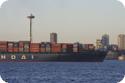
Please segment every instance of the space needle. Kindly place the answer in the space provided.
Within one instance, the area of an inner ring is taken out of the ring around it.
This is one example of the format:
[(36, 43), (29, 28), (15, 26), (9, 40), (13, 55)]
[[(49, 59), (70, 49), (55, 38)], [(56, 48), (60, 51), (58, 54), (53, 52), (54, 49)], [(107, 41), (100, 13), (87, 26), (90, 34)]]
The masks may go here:
[(30, 37), (30, 42), (32, 42), (32, 19), (34, 19), (36, 17), (31, 14), (32, 15), (26, 17), (30, 20), (30, 35), (29, 33)]

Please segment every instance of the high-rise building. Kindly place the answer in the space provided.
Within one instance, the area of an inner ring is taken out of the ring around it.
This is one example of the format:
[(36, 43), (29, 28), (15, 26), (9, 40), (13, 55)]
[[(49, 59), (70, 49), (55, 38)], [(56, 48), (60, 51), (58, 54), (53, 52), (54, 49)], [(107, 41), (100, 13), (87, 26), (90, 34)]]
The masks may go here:
[(104, 34), (102, 37), (102, 38), (101, 42), (104, 47), (110, 46), (109, 45), (109, 35), (108, 34)]
[(103, 47), (103, 46), (101, 42), (101, 39), (97, 39), (96, 42), (96, 49), (104, 48)]
[(57, 42), (57, 33), (50, 33), (50, 41), (52, 44), (56, 44)]
[(122, 34), (118, 35), (118, 46), (119, 50), (125, 50), (125, 34)]

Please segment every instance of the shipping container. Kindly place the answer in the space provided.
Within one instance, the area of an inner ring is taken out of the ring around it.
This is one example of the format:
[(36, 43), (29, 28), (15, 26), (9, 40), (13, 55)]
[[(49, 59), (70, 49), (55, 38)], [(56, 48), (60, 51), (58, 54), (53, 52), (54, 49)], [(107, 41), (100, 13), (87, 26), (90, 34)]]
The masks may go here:
[(40, 52), (40, 48), (30, 48), (30, 52)]
[(73, 44), (67, 44), (67, 52), (73, 52)]
[(88, 45), (86, 44), (82, 44), (81, 50), (82, 49), (84, 51), (88, 50)]
[(24, 43), (23, 42), (19, 42), (19, 47), (22, 48), (24, 47)]
[(3, 45), (4, 44), (0, 44), (0, 48), (7, 48), (7, 44)]
[(8, 42), (6, 41), (0, 41), (0, 45), (7, 45)]
[(46, 47), (51, 47), (51, 43), (50, 42), (46, 42)]
[(73, 47), (78, 47), (79, 45), (79, 43), (75, 43), (74, 42)]
[(14, 47), (13, 52), (19, 52), (19, 48)]
[(24, 48), (29, 49), (30, 47), (30, 43), (24, 43)]
[(0, 52), (7, 52), (7, 48), (0, 48)]
[(67, 44), (66, 43), (62, 43), (62, 52), (67, 52)]
[(88, 49), (91, 50), (95, 50), (95, 48), (94, 44), (88, 44)]
[(7, 41), (0, 41), (0, 52), (7, 52)]
[(46, 47), (46, 43), (45, 42), (41, 42), (40, 47), (45, 48)]
[(46, 47), (45, 51), (46, 49), (46, 52), (51, 52), (51, 47)]
[(95, 50), (95, 46), (92, 44), (82, 44), (82, 47), (83, 51), (90, 51)]
[(52, 48), (51, 46), (52, 52), (54, 52), (56, 53), (61, 52), (61, 44), (52, 44)]
[(46, 52), (46, 43), (45, 42), (41, 42), (40, 47), (40, 52)]
[(40, 48), (40, 52), (46, 52), (46, 48)]
[(30, 41), (24, 41), (24, 52), (30, 52)]
[(19, 41), (19, 52), (29, 52), (30, 45), (30, 41)]
[(19, 43), (18, 42), (14, 42), (14, 46), (13, 44), (14, 48), (18, 48), (19, 47)]
[(30, 43), (30, 52), (40, 52), (40, 43)]
[(74, 47), (73, 50), (73, 52), (79, 52), (79, 48), (78, 47)]
[(67, 49), (67, 44), (62, 43), (62, 49)]
[(9, 52), (13, 52), (13, 48), (8, 48), (7, 51)]
[(40, 47), (40, 43), (30, 43), (30, 48), (36, 48), (34, 47), (39, 48)]
[(22, 49), (25, 51), (23, 52), (30, 52), (30, 49), (29, 48), (25, 49), (27, 48)]
[(19, 52), (24, 52), (24, 48), (20, 48), (19, 46)]
[(7, 48), (7, 45), (0, 45), (0, 48)]
[(46, 46), (45, 49), (46, 47), (46, 52), (51, 52), (51, 43), (50, 42), (46, 42)]
[(73, 46), (73, 52), (79, 52), (79, 43), (74, 43)]
[(66, 43), (62, 43), (62, 52), (73, 52), (73, 44)]

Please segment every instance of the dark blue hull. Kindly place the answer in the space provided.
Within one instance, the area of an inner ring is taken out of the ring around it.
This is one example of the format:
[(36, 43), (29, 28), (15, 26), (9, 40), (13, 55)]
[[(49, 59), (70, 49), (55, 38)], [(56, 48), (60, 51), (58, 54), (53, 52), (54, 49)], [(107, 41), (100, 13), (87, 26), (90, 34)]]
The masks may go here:
[(86, 52), (74, 53), (0, 53), (0, 61), (6, 61), (4, 62), (9, 61), (14, 61), (19, 62), (17, 61), (22, 62), (24, 61), (31, 62), (29, 61), (34, 62), (38, 62), (36, 61), (40, 62), (38, 61), (43, 62), (54, 61), (69, 62), (102, 62), (104, 59), (107, 53), (106, 52), (94, 51), (84, 51)]

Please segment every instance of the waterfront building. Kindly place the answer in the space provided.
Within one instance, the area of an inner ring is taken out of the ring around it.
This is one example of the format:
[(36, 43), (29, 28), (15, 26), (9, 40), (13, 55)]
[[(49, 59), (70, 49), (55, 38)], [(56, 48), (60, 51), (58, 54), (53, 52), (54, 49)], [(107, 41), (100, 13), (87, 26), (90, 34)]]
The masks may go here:
[(57, 33), (50, 33), (50, 41), (52, 44), (56, 44), (57, 42)]
[(109, 45), (109, 35), (108, 34), (104, 34), (102, 37), (101, 44), (102, 42), (103, 47), (106, 47), (106, 49)]
[(121, 50), (125, 50), (125, 34), (122, 34), (118, 35), (118, 49)]
[(96, 42), (96, 49), (104, 48), (103, 47), (101, 40), (102, 39), (97, 39)]

